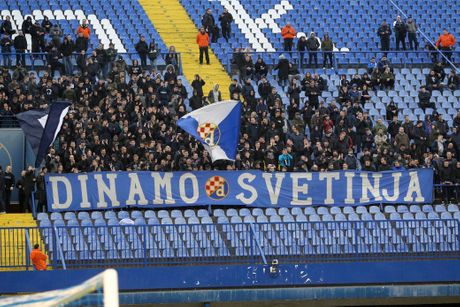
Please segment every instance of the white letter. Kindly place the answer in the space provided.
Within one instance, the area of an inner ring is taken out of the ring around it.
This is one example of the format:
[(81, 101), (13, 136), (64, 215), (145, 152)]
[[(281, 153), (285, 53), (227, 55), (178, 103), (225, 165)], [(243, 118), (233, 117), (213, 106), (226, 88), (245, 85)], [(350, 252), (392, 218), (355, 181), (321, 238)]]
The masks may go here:
[(355, 202), (355, 201), (353, 197), (353, 179), (355, 175), (355, 173), (353, 172), (347, 172), (349, 171), (345, 172), (345, 176), (347, 180), (346, 188), (347, 192), (347, 195), (345, 201), (346, 204), (354, 204)]
[[(408, 190), (406, 196), (405, 198), (404, 196), (404, 201), (409, 202), (416, 201), (414, 202), (423, 202), (426, 200), (425, 199), (422, 195), (420, 187), (420, 184), (417, 172), (411, 171), (413, 172), (409, 172), (410, 177), (410, 181), (408, 186)], [(415, 200), (412, 197), (412, 193), (416, 193), (416, 195)], [(426, 189), (430, 188), (431, 189), (433, 187), (425, 187)]]
[[(374, 198), (375, 201), (380, 201), (383, 199), (380, 195), (380, 179), (383, 175), (378, 173), (361, 173), (362, 183), (362, 197), (360, 198), (360, 202), (369, 202), (370, 200), (368, 197), (368, 191), (371, 193)], [(374, 185), (372, 186), (368, 178), (368, 174), (371, 174), (374, 180)]]
[(399, 197), (400, 189), (399, 191), (400, 178), (402, 175), (402, 173), (398, 172), (394, 173), (393, 172), (392, 176), (394, 179), (394, 189), (393, 187), (394, 192), (393, 196), (389, 196), (388, 191), (387, 189), (382, 189), (382, 193), (384, 198), (388, 201), (392, 201), (392, 202), (396, 201)]
[(80, 204), (80, 208), (90, 208), (91, 206), (88, 199), (87, 184), (88, 176), (86, 175), (78, 175), (77, 177), (80, 182), (81, 189), (82, 201)]
[[(52, 209), (68, 209), (70, 206), (72, 202), (72, 187), (70, 181), (64, 176), (50, 176), (49, 179), (51, 183), (52, 193), (53, 198)], [(62, 203), (61, 204), (59, 200), (58, 185), (59, 182), (63, 183), (65, 188), (66, 196), (66, 201)]]
[[(151, 175), (154, 180), (155, 197), (153, 201), (154, 204), (173, 204), (176, 202), (175, 201), (172, 197), (171, 182), (172, 176), (173, 178), (173, 173), (164, 173), (164, 177), (162, 178), (160, 174), (161, 173), (151, 173)], [(166, 191), (166, 199), (163, 201), (161, 198), (161, 189), (165, 189)]]
[(99, 202), (97, 203), (97, 207), (100, 208), (107, 208), (107, 203), (105, 199), (106, 194), (109, 198), (111, 202), (111, 207), (116, 207), (120, 205), (119, 201), (117, 199), (115, 180), (118, 176), (115, 174), (106, 174), (106, 176), (109, 180), (109, 186), (107, 186), (102, 177), (102, 174), (98, 174), (94, 175), (95, 180), (96, 179), (98, 191)]
[(332, 180), (339, 180), (340, 178), (340, 173), (336, 172), (327, 172), (323, 173), (319, 173), (319, 180), (321, 181), (325, 179), (326, 179), (326, 197), (324, 200), (324, 204), (333, 204), (334, 200), (332, 194)]
[(245, 197), (243, 192), (242, 192), (235, 196), (237, 197), (235, 198), (239, 200), (245, 204), (249, 205), (253, 203), (258, 197), (258, 194), (256, 189), (250, 185), (246, 184), (244, 181), (246, 178), (250, 184), (256, 177), (256, 176), (249, 173), (242, 173), (238, 178), (238, 183), (240, 187), (240, 188), (250, 192), (251, 194), (250, 198)]
[(299, 179), (303, 179), (310, 180), (312, 179), (312, 174), (310, 173), (291, 173), (290, 176), (291, 176), (292, 184), (292, 191), (293, 195), (291, 203), (291, 205), (311, 205), (312, 203), (312, 198), (308, 197), (304, 200), (299, 200), (299, 193), (306, 194), (308, 194), (308, 185), (307, 183), (300, 185), (299, 184)]
[[(195, 175), (191, 173), (185, 173), (180, 177), (179, 182), (179, 190), (180, 196), (185, 203), (189, 203), (192, 204), (196, 202), (198, 200), (199, 196), (198, 182), (197, 179)], [(192, 182), (192, 191), (193, 193), (191, 197), (189, 198), (186, 194), (185, 188), (185, 184), (187, 179), (191, 180)]]
[[(128, 175), (131, 179), (129, 191), (129, 196), (127, 202), (126, 200), (126, 205), (146, 205), (147, 203), (147, 199), (146, 199), (140, 183), (138, 175), (135, 173), (129, 173)], [(139, 200), (137, 203), (134, 196), (138, 195), (139, 196)]]
[(272, 205), (274, 205), (278, 204), (278, 200), (280, 191), (282, 184), (283, 181), (285, 177), (285, 173), (275, 173), (276, 182), (275, 183), (275, 189), (271, 184), (271, 182), (272, 174), (268, 173), (263, 173), (262, 176), (264, 178), (268, 193), (269, 193), (270, 200)]

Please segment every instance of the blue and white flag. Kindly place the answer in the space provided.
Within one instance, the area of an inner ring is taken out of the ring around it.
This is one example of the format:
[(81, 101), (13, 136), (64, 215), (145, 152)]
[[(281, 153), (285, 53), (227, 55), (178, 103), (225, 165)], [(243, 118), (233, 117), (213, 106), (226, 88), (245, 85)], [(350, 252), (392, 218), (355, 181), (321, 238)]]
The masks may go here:
[(62, 126), (64, 118), (69, 110), (70, 103), (66, 102), (54, 102), (48, 110), (32, 110), (17, 114), (16, 116), (22, 129), (36, 156), (35, 167), (39, 167), (49, 148), (56, 138)]
[(185, 115), (177, 121), (177, 125), (201, 142), (210, 155), (213, 162), (217, 160), (235, 160), (239, 137), (240, 125), (241, 103), (237, 101), (229, 100), (231, 101), (222, 101), (203, 107)]

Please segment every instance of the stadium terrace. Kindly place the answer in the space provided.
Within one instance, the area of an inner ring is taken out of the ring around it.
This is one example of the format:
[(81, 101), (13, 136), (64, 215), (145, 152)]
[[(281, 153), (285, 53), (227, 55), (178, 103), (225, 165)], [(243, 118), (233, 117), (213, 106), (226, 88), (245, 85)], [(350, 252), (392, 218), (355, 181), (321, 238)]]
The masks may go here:
[(150, 207), (217, 204), (226, 205), (278, 206), (327, 205), (350, 205), (362, 203), (419, 203), (430, 202), (432, 197), (431, 189), (425, 190), (421, 188), (432, 181), (432, 169), (427, 169), (400, 172), (392, 171), (378, 173), (345, 171), (318, 173), (268, 173), (256, 171), (214, 172), (170, 172), (166, 173), (150, 172), (121, 172), (82, 174), (48, 175), (46, 180), (47, 192), (50, 196), (48, 205), (50, 211), (85, 210), (122, 208), (131, 206)]

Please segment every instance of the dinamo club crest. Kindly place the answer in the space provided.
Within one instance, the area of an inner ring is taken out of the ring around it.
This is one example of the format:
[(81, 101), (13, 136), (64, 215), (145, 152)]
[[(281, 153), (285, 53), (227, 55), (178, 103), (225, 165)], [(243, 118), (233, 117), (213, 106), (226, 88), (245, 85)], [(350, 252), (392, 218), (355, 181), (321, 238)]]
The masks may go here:
[(221, 200), (227, 197), (227, 196), (229, 192), (229, 185), (227, 181), (222, 177), (218, 176), (213, 176), (208, 179), (205, 186), (206, 193), (209, 198), (216, 200)]
[(200, 125), (199, 125), (197, 129), (198, 134), (203, 141), (209, 146), (214, 146), (218, 145), (220, 138), (220, 130), (218, 126), (218, 125), (211, 123), (204, 123)]

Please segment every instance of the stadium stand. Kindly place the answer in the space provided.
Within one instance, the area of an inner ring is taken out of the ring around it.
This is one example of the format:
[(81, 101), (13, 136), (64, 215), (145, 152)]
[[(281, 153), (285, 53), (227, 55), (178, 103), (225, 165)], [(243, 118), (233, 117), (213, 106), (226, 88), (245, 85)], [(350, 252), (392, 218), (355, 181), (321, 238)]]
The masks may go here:
[[(458, 221), (460, 214), (458, 205), (452, 204), (448, 206), (438, 205), (385, 206), (382, 211), (381, 206), (335, 207), (281, 208), (275, 209), (245, 208), (215, 209), (210, 212), (204, 209), (127, 211), (120, 211), (65, 213), (39, 213), (37, 217), (47, 249), (52, 254), (57, 248), (61, 249), (67, 266), (80, 266), (92, 261), (97, 265), (108, 265), (102, 259), (111, 259), (110, 264), (137, 265), (143, 261), (161, 265), (165, 263), (178, 264), (185, 258), (191, 263), (244, 261), (243, 257), (258, 258), (262, 254), (267, 257), (306, 257), (311, 260), (323, 260), (347, 261), (351, 258), (394, 257), (416, 256), (425, 257), (459, 252)], [(135, 223), (131, 226), (119, 226), (121, 219), (131, 218)], [(57, 232), (52, 231), (52, 226), (57, 227)]]

